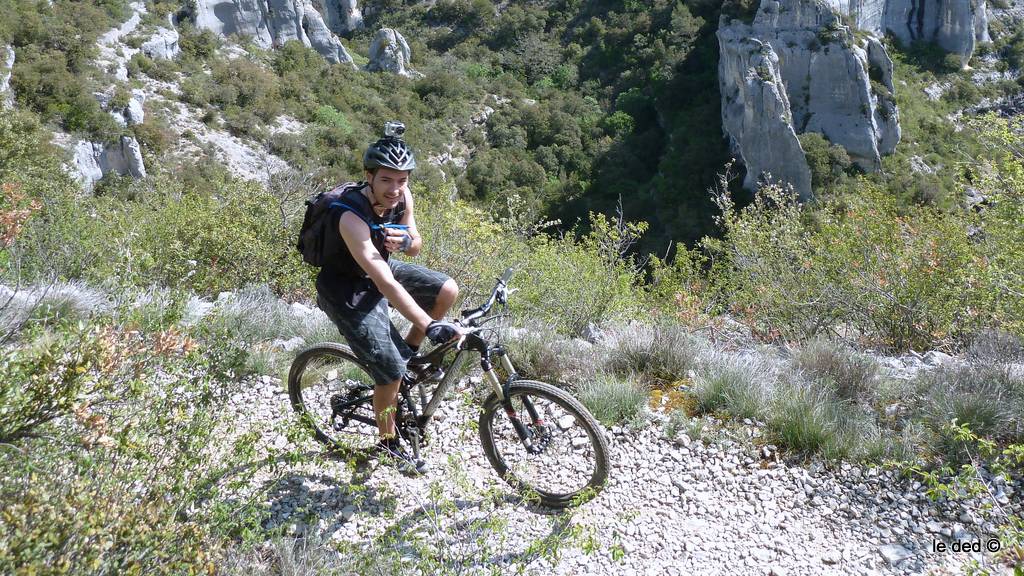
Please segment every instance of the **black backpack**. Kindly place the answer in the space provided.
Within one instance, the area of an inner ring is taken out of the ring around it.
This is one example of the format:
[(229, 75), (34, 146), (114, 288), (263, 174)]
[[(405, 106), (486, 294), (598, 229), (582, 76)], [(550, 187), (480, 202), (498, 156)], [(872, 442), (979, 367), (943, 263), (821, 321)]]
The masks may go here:
[(331, 221), (330, 214), (333, 204), (340, 201), (342, 196), (352, 190), (361, 188), (366, 183), (347, 182), (331, 189), (317, 194), (306, 200), (306, 210), (296, 246), (306, 263), (316, 267), (321, 267), (335, 255), (340, 250), (342, 241), (336, 228), (331, 231)]
[[(372, 232), (380, 236), (374, 241), (379, 250), (383, 250), (379, 244), (383, 242), (382, 226), (373, 222), (360, 210), (355, 206), (342, 201), (343, 196), (353, 191), (357, 191), (366, 186), (366, 182), (347, 182), (327, 191), (319, 193), (306, 200), (306, 210), (296, 246), (306, 263), (316, 267), (321, 267), (339, 254), (344, 243), (337, 228), (332, 226), (331, 210), (335, 208), (352, 211), (366, 222)], [(390, 222), (396, 222), (404, 216), (405, 210), (404, 201), (389, 216)]]

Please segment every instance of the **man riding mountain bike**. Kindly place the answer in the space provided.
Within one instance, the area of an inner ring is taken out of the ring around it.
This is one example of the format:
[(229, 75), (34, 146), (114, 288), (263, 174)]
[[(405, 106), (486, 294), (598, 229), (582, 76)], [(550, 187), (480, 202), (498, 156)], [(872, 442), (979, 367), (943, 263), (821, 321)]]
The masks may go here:
[[(324, 262), (316, 281), (319, 307), (331, 318), (357, 357), (371, 366), (374, 380), (373, 407), (380, 436), (379, 451), (396, 456), (404, 472), (422, 473), (426, 464), (414, 460), (402, 449), (396, 436), (394, 416), (399, 390), (408, 360), (415, 356), (425, 336), (436, 344), (462, 337), (461, 327), (443, 319), (456, 300), (459, 286), (445, 274), (418, 265), (391, 259), (389, 255), (398, 252), (415, 257), (421, 250), (422, 240), (416, 228), (413, 198), (408, 186), (411, 173), (416, 167), (413, 151), (402, 139), (405, 128), (400, 122), (388, 122), (385, 128), (385, 136), (369, 146), (363, 158), (366, 182), (352, 183), (331, 206), (329, 230), (336, 230), (343, 242), (336, 254)], [(390, 321), (388, 310), (389, 303), (413, 324), (404, 339)]]

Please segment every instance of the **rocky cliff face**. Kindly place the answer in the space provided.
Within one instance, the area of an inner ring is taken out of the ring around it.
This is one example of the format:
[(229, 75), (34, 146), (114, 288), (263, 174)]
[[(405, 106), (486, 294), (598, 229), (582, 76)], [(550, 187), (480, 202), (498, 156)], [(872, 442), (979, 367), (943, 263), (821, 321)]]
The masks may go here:
[(339, 35), (348, 33), (363, 27), (363, 15), (357, 4), (357, 0), (313, 0), (313, 4), (324, 17), (326, 23), (330, 30)]
[[(147, 174), (139, 142), (133, 137), (124, 135), (111, 142), (94, 142), (86, 140), (73, 140), (69, 135), (57, 134), (54, 142), (71, 152), (69, 167), (86, 191), (91, 191), (97, 182), (107, 174), (115, 174), (121, 176), (130, 176), (137, 179), (144, 178)], [(147, 95), (140, 89), (133, 89), (127, 104), (122, 107), (113, 104), (113, 90), (93, 94), (103, 108), (122, 126), (133, 126), (144, 122), (144, 103)]]
[[(196, 25), (224, 36), (235, 34), (251, 36), (256, 44), (264, 48), (279, 46), (290, 40), (296, 40), (314, 49), (331, 62), (340, 63), (352, 63), (351, 57), (325, 21), (324, 17), (311, 0), (195, 0)], [(362, 23), (354, 0), (322, 0), (317, 3), (330, 14), (329, 19), (340, 27), (341, 23)], [(346, 12), (333, 12), (332, 8), (340, 10), (346, 6), (350, 9)]]
[(745, 31), (735, 27), (721, 27), (718, 32), (721, 49), (719, 65), (719, 79), (722, 98), (723, 128), (728, 135), (733, 149), (748, 169), (744, 186), (752, 190), (765, 180), (791, 184), (801, 198), (806, 200), (811, 194), (811, 177), (807, 162), (793, 127), (790, 105), (779, 69), (779, 59), (770, 44), (745, 35)]
[(66, 142), (64, 137), (58, 135), (54, 142), (70, 150), (71, 159), (68, 167), (81, 184), (84, 190), (91, 191), (99, 180), (106, 174), (112, 173), (122, 176), (131, 176), (137, 179), (146, 177), (146, 172), (139, 144), (135, 138), (123, 136), (116, 141), (108, 143), (97, 143), (83, 140), (72, 142)]
[(175, 28), (172, 15), (168, 15), (168, 27), (161, 27), (156, 30), (149, 40), (141, 45), (141, 51), (147, 56), (155, 60), (170, 60), (176, 58), (180, 53), (179, 38), (179, 34)]
[(13, 93), (10, 87), (10, 80), (15, 60), (15, 52), (13, 46), (0, 46), (0, 109), (13, 106), (14, 101), (13, 97)]
[(408, 68), (411, 57), (411, 50), (405, 38), (396, 30), (389, 28), (382, 28), (375, 36), (371, 43), (369, 50), (369, 61), (365, 70), (372, 72), (388, 72), (408, 77), (420, 75)]
[(849, 17), (855, 26), (880, 36), (887, 32), (892, 34), (905, 44), (917, 41), (935, 42), (948, 51), (960, 54), (965, 66), (969, 60), (977, 43), (989, 41), (987, 4), (985, 0), (823, 0), (836, 11)]
[[(748, 186), (755, 184), (759, 175), (766, 172), (793, 184), (802, 197), (810, 196), (809, 178), (804, 177), (806, 162), (794, 135), (806, 132), (819, 132), (832, 142), (843, 146), (860, 167), (871, 172), (880, 168), (881, 155), (892, 152), (900, 138), (899, 118), (893, 95), (892, 64), (884, 48), (875, 37), (857, 38), (827, 4), (802, 0), (763, 0), (752, 25), (723, 19), (718, 34), (721, 49), (720, 82), (723, 100), (723, 126), (748, 170)], [(787, 113), (783, 114), (777, 109), (784, 104)], [(769, 95), (775, 91), (781, 92), (778, 97)]]

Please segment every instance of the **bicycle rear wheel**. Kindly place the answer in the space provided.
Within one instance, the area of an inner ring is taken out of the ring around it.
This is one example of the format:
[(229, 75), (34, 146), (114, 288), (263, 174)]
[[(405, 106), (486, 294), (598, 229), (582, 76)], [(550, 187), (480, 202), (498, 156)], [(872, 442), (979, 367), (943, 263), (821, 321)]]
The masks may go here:
[(606, 439), (600, 426), (584, 406), (563, 390), (542, 382), (521, 380), (511, 384), (509, 392), (512, 408), (523, 425), (528, 436), (527, 443), (521, 439), (503, 405), (493, 393), (486, 399), (479, 420), (479, 431), (484, 451), (489, 461), (502, 478), (529, 498), (537, 496), (542, 504), (557, 508), (566, 507), (587, 492), (595, 493), (604, 485), (610, 465)]
[(372, 405), (374, 381), (365, 365), (357, 359), (347, 346), (335, 343), (324, 343), (300, 352), (292, 364), (289, 375), (288, 390), (293, 408), (311, 429), (316, 439), (333, 449), (366, 450), (377, 442), (378, 432)]

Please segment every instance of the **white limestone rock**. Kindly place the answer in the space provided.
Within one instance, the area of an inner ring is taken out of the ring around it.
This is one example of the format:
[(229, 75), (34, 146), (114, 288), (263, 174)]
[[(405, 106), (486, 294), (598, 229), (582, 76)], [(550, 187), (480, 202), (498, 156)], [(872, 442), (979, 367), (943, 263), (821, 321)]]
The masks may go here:
[(314, 6), (323, 16), (328, 28), (336, 34), (342, 35), (363, 27), (363, 16), (356, 0), (314, 0)]
[(854, 26), (880, 36), (890, 32), (906, 45), (916, 41), (935, 42), (947, 51), (960, 54), (963, 64), (967, 64), (977, 44), (989, 41), (987, 3), (983, 0), (823, 0), (836, 11), (849, 17)]
[(97, 45), (99, 53), (95, 63), (98, 68), (112, 73), (117, 79), (124, 82), (128, 81), (127, 64), (139, 50), (131, 47), (122, 42), (122, 38), (134, 32), (141, 22), (142, 15), (147, 13), (145, 4), (141, 2), (131, 2), (128, 7), (132, 10), (130, 17), (119, 26), (108, 31), (98, 38)]
[(139, 143), (134, 137), (126, 136), (121, 136), (118, 141), (103, 146), (99, 159), (99, 164), (104, 174), (113, 173), (122, 176), (129, 175), (136, 179), (140, 179), (146, 177), (146, 172)]
[(369, 62), (366, 66), (366, 71), (377, 72), (388, 72), (407, 77), (418, 75), (408, 67), (411, 57), (411, 50), (405, 38), (396, 30), (389, 28), (381, 28), (371, 42), (369, 53)]
[(69, 167), (71, 171), (77, 178), (85, 191), (91, 191), (97, 181), (103, 177), (103, 172), (97, 159), (102, 153), (102, 146), (88, 141), (78, 141), (73, 145), (71, 162)]
[(733, 150), (748, 169), (744, 185), (752, 189), (758, 187), (763, 179), (791, 184), (801, 199), (809, 198), (811, 194), (809, 167), (794, 130), (789, 100), (779, 71), (779, 59), (770, 44), (751, 37), (745, 27), (721, 26), (717, 33), (720, 44), (719, 78), (722, 97), (722, 113), (723, 127), (730, 140)]
[[(72, 155), (67, 168), (77, 179), (86, 192), (91, 192), (96, 183), (107, 174), (112, 173), (122, 176), (130, 176), (137, 179), (145, 178), (146, 172), (139, 143), (134, 137), (122, 136), (117, 141), (107, 144), (80, 140), (66, 145)], [(67, 136), (58, 135), (54, 140), (60, 146)]]
[(320, 53), (328, 60), (335, 63), (352, 63), (352, 58), (324, 20), (311, 0), (196, 0), (195, 7), (196, 24), (198, 28), (208, 29), (222, 36), (237, 34), (252, 37), (253, 42), (262, 48), (278, 47), (291, 40), (296, 40)]
[(132, 89), (131, 96), (127, 107), (123, 112), (127, 125), (135, 125), (144, 123), (145, 114), (143, 108), (146, 98), (146, 94), (144, 90), (140, 89)]
[(103, 92), (95, 92), (94, 96), (102, 108), (110, 114), (119, 125), (124, 126), (131, 126), (143, 123), (145, 115), (144, 109), (144, 105), (146, 98), (146, 92), (141, 89), (132, 89), (128, 102), (124, 107), (115, 106), (111, 103), (114, 95), (114, 88), (112, 87)]
[[(836, 13), (824, 3), (801, 0), (763, 0), (752, 24), (723, 20), (718, 34), (722, 59), (737, 58), (730, 73), (721, 72), (724, 125), (750, 173), (745, 184), (752, 188), (763, 170), (793, 183), (802, 197), (810, 196), (809, 184), (802, 188), (803, 176), (793, 173), (792, 157), (797, 151), (791, 142), (798, 133), (819, 132), (831, 142), (843, 146), (858, 165), (866, 171), (878, 171), (881, 166), (881, 155), (892, 153), (900, 139), (899, 115), (893, 97), (893, 64), (881, 43), (875, 37), (858, 38), (842, 22)], [(732, 85), (749, 81), (750, 76), (767, 77), (763, 71), (753, 74), (740, 72), (764, 67), (762, 53), (772, 53), (789, 113), (784, 123), (775, 119), (729, 118), (733, 115), (754, 110), (775, 115), (775, 109), (762, 107), (764, 94), (735, 89)], [(727, 101), (727, 93), (753, 99), (758, 103), (737, 105)], [(757, 40), (769, 49), (751, 50), (747, 39)], [(769, 164), (749, 163), (757, 155), (772, 160)], [(753, 148), (773, 148), (770, 152), (753, 153)], [(732, 130), (741, 124), (746, 126), (740, 135)], [(802, 174), (806, 161), (795, 170)], [(745, 142), (755, 134), (754, 142)]]
[(13, 107), (14, 103), (14, 96), (10, 86), (10, 80), (15, 60), (15, 51), (12, 46), (9, 45), (0, 47), (0, 109)]
[(150, 39), (141, 45), (141, 51), (150, 58), (156, 60), (174, 60), (181, 52), (179, 44), (179, 34), (174, 28), (173, 19), (173, 15), (168, 15), (168, 27), (159, 27)]

